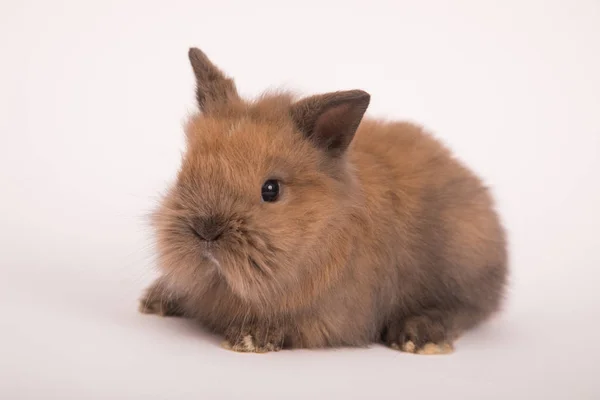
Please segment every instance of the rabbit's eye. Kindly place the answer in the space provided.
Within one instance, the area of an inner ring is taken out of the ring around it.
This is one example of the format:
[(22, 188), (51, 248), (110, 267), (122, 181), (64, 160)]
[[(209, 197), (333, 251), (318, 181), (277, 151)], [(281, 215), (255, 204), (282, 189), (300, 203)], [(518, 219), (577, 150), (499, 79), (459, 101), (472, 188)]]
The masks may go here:
[(275, 202), (279, 198), (280, 190), (280, 184), (278, 180), (268, 179), (262, 186), (261, 193), (263, 201), (268, 202)]

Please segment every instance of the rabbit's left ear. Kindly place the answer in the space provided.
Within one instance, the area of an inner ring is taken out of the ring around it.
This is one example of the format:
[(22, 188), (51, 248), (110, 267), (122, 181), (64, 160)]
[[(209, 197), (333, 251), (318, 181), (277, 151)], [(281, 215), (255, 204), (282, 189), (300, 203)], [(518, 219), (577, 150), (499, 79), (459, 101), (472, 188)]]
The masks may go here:
[(314, 145), (322, 149), (332, 156), (337, 156), (345, 152), (352, 140), (357, 129), (370, 102), (370, 94), (361, 90), (350, 90), (313, 96), (303, 99), (292, 105), (291, 112), (292, 117), (297, 127), (307, 139), (311, 141)]
[(199, 108), (204, 113), (208, 113), (215, 108), (224, 106), (233, 100), (239, 100), (239, 96), (233, 79), (228, 77), (217, 67), (211, 62), (204, 52), (197, 48), (191, 48), (188, 54), (196, 79), (196, 96)]

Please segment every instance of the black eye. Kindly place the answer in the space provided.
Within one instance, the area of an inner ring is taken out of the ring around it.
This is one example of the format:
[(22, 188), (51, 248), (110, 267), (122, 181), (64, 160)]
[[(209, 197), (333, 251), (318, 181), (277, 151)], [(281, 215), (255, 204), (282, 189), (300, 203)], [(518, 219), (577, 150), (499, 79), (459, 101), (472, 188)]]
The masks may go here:
[(280, 190), (280, 185), (279, 181), (272, 179), (266, 181), (263, 185), (261, 189), (262, 200), (266, 202), (273, 202), (277, 200), (279, 196)]

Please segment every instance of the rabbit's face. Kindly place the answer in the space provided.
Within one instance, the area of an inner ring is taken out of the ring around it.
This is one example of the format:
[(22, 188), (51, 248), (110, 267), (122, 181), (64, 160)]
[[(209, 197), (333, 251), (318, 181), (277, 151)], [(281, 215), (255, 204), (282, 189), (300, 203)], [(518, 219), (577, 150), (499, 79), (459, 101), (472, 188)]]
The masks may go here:
[(329, 266), (318, 265), (323, 253), (336, 253), (331, 242), (348, 206), (354, 200), (353, 179), (343, 154), (369, 101), (366, 93), (357, 91), (318, 96), (295, 102), (287, 95), (267, 96), (253, 103), (243, 102), (238, 96), (232, 81), (228, 79), (201, 54), (189, 53), (198, 81), (197, 97), (202, 113), (192, 118), (186, 127), (187, 148), (177, 180), (154, 215), (160, 263), (166, 273), (179, 276), (178, 280), (195, 286), (223, 282), (243, 300), (261, 305), (286, 297), (320, 277)]
[(241, 297), (258, 301), (270, 298), (279, 291), (284, 291), (300, 279), (298, 274), (309, 274), (307, 256), (319, 250), (319, 239), (335, 215), (337, 207), (346, 195), (344, 184), (330, 175), (327, 170), (328, 166), (319, 151), (304, 140), (291, 124), (259, 122), (248, 119), (220, 120), (198, 116), (188, 126), (188, 146), (177, 181), (156, 217), (158, 235), (162, 240), (162, 252), (173, 255), (164, 267), (176, 271), (182, 268), (189, 268), (185, 275), (202, 277), (214, 272), (224, 278), (229, 286)]

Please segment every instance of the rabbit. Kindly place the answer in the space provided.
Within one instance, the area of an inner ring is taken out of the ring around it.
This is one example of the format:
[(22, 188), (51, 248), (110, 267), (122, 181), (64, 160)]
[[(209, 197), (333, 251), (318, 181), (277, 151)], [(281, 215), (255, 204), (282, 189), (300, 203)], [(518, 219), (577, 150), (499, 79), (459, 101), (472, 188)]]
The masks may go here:
[(403, 122), (387, 122), (364, 118), (371, 96), (363, 90), (340, 91), (301, 98), (289, 92), (268, 92), (252, 101), (241, 99), (234, 82), (200, 50), (192, 47), (188, 54), (196, 80), (196, 99), (200, 112), (190, 117), (185, 126), (186, 149), (176, 179), (151, 216), (160, 275), (140, 299), (140, 312), (189, 318), (224, 338), (223, 346), (234, 351), (259, 353), (293, 348), (366, 347), (375, 342), (413, 354), (443, 354), (453, 352), (459, 336), (501, 310), (508, 276), (506, 234), (488, 188), (423, 127)]

